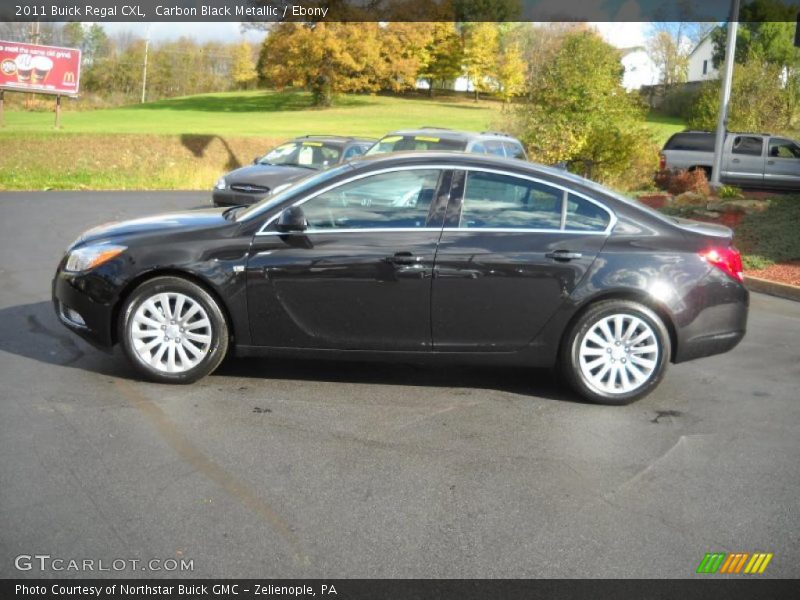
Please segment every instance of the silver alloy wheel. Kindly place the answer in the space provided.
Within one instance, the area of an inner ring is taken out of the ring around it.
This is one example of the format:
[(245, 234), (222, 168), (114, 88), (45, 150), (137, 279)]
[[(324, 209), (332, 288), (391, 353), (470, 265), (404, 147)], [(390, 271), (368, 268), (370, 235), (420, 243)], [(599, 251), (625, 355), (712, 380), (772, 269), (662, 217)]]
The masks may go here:
[(582, 339), (578, 354), (581, 372), (587, 383), (601, 392), (608, 394), (626, 394), (636, 391), (650, 379), (658, 365), (660, 348), (655, 332), (647, 322), (640, 318), (631, 314), (619, 313), (602, 318), (592, 325)]
[(163, 292), (151, 296), (139, 305), (132, 318), (129, 333), (134, 351), (143, 362), (160, 371), (168, 373), (179, 373), (187, 371), (198, 365), (208, 354), (212, 341), (212, 333), (211, 322), (206, 311), (201, 304), (189, 296), (179, 292)]

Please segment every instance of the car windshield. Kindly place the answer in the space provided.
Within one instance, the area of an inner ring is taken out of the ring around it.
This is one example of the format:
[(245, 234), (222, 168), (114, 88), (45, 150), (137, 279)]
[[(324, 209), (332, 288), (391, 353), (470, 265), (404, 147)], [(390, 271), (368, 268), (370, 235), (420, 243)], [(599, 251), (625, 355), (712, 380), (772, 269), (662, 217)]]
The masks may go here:
[(335, 164), (339, 162), (341, 151), (339, 147), (319, 141), (308, 140), (291, 142), (280, 145), (258, 160), (258, 164), (265, 165), (299, 166), (314, 169), (322, 169)]
[(329, 169), (323, 172), (311, 174), (301, 179), (295, 181), (289, 184), (284, 188), (266, 197), (260, 201), (235, 214), (236, 221), (243, 221), (258, 215), (269, 210), (273, 207), (283, 202), (292, 196), (301, 194), (306, 191), (337, 176), (343, 172), (353, 168), (348, 164), (344, 164), (335, 168)]
[(426, 151), (430, 150), (453, 151), (464, 151), (466, 147), (466, 142), (462, 141), (442, 138), (435, 135), (388, 135), (381, 139), (366, 152), (366, 155), (374, 155), (393, 152), (410, 151)]

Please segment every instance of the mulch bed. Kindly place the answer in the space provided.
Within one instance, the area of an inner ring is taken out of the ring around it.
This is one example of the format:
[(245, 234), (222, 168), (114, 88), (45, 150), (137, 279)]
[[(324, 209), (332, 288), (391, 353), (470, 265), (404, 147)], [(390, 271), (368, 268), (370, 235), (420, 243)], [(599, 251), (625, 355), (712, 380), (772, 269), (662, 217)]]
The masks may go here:
[(778, 263), (764, 269), (746, 271), (746, 275), (777, 282), (791, 285), (800, 286), (800, 260)]

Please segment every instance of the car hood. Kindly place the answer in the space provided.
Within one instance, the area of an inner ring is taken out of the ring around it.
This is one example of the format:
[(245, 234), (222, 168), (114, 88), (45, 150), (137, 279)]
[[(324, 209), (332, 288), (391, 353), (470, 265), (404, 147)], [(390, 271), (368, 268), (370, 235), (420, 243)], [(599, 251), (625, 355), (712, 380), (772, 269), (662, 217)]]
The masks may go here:
[(283, 166), (277, 165), (273, 166), (269, 165), (250, 165), (232, 171), (224, 176), (229, 187), (232, 184), (253, 184), (268, 187), (272, 189), (277, 186), (318, 172), (316, 169), (309, 169), (301, 167)]
[(222, 215), (228, 208), (208, 208), (205, 209), (168, 213), (123, 221), (106, 223), (87, 230), (71, 245), (70, 249), (80, 244), (97, 241), (110, 239), (128, 235), (169, 230), (188, 230), (208, 228), (231, 223)]

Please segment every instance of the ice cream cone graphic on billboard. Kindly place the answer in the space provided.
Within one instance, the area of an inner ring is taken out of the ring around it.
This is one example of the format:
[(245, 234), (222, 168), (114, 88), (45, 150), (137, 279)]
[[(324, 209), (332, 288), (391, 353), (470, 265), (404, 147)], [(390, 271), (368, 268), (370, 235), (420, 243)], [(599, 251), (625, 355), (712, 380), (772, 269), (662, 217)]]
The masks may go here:
[(32, 61), (33, 69), (31, 77), (32, 83), (41, 83), (45, 81), (53, 67), (53, 60), (45, 56), (35, 56)]

